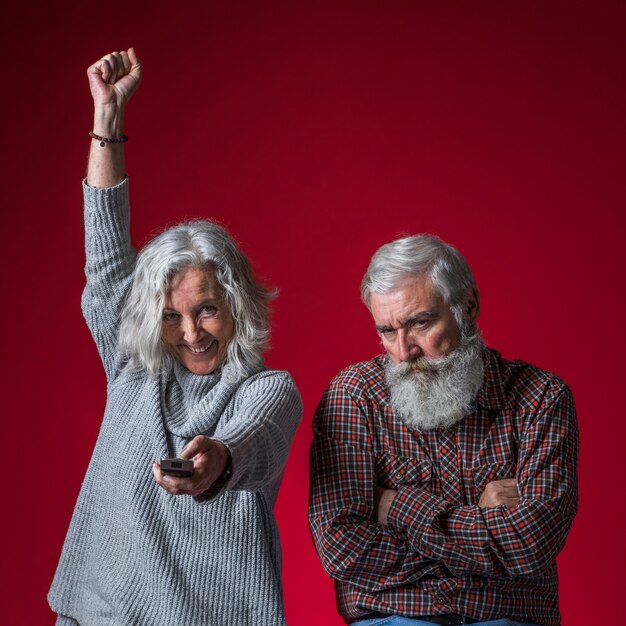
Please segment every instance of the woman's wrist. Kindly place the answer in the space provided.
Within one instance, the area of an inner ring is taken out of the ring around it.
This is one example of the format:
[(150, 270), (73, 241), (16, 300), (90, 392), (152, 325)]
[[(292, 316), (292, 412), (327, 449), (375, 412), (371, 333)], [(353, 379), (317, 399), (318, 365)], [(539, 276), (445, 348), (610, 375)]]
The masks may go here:
[(94, 111), (94, 117), (90, 153), (87, 170), (87, 185), (98, 188), (108, 188), (117, 185), (124, 179), (125, 171), (123, 142), (107, 142), (103, 139), (121, 139), (124, 134), (124, 126), (123, 121), (124, 113), (123, 108), (115, 104), (96, 104)]
[(98, 105), (94, 111), (93, 132), (97, 135), (105, 137), (119, 138), (124, 135), (124, 110), (115, 105)]
[(230, 475), (230, 471), (232, 463), (231, 454), (229, 449), (224, 443), (218, 440), (213, 440), (214, 444), (216, 444), (216, 455), (218, 459), (217, 466), (219, 473), (217, 480), (222, 479), (226, 474)]
[(194, 497), (198, 502), (210, 501), (220, 493), (228, 483), (232, 473), (232, 458), (229, 450), (225, 445), (215, 439), (213, 442), (221, 444), (217, 448), (217, 455), (222, 458), (218, 462), (218, 467), (222, 470), (219, 475), (204, 492)]

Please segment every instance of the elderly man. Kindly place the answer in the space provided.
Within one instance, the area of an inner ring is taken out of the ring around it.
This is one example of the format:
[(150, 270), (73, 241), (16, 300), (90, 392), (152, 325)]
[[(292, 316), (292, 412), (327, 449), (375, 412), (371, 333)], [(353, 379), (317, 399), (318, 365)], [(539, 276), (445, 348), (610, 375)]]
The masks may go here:
[(577, 427), (573, 399), (567, 386), (557, 376), (520, 361), (506, 361), (499, 353), (484, 346), (476, 324), (479, 312), (479, 296), (470, 267), (456, 249), (433, 236), (418, 235), (397, 240), (377, 250), (362, 283), (361, 296), (371, 313), (386, 354), (344, 369), (329, 385), (315, 414), (311, 462), (310, 527), (323, 567), (335, 581), (338, 611), (347, 623), (365, 625), (470, 624), (559, 624), (556, 557), (563, 546), (576, 510)]

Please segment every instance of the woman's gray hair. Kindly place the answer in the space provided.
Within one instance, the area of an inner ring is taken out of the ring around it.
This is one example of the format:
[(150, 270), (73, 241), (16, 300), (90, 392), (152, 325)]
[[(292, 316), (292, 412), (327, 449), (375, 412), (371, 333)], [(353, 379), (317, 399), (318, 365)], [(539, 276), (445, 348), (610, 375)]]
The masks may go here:
[(475, 279), (468, 264), (458, 250), (435, 236), (422, 234), (402, 238), (382, 246), (374, 254), (361, 284), (361, 298), (369, 309), (372, 293), (386, 293), (395, 289), (406, 279), (423, 275), (429, 276), (437, 290), (451, 309), (459, 326), (463, 323), (463, 306), (468, 289), (476, 289)]
[(269, 341), (268, 303), (277, 293), (266, 289), (255, 280), (248, 260), (227, 232), (221, 227), (209, 221), (199, 220), (179, 224), (163, 232), (150, 241), (138, 255), (131, 286), (122, 311), (119, 338), (119, 349), (130, 356), (129, 368), (134, 369), (146, 369), (152, 377), (172, 366), (172, 358), (165, 344), (161, 341), (164, 301), (173, 277), (186, 268), (212, 268), (234, 321), (234, 335), (228, 347), (226, 359), (237, 377), (243, 377), (262, 364), (262, 354)]

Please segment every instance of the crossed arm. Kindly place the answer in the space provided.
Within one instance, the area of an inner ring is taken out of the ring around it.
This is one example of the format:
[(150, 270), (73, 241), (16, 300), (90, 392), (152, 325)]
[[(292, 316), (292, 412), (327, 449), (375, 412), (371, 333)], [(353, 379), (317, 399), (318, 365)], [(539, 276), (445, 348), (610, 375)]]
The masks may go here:
[(413, 583), (426, 575), (477, 575), (493, 577), (536, 575), (551, 565), (564, 543), (576, 508), (575, 468), (577, 436), (571, 395), (565, 386), (550, 393), (526, 430), (520, 443), (516, 478), (490, 483), (477, 503), (462, 506), (439, 497), (416, 484), (405, 484), (396, 491), (377, 488), (373, 448), (366, 422), (366, 410), (342, 384), (333, 383), (323, 398), (314, 422), (314, 440), (311, 452), (311, 479), (310, 524), (314, 540), (323, 565), (330, 576), (371, 592)]
[[(478, 502), (478, 506), (482, 509), (504, 506), (510, 509), (516, 507), (519, 503), (519, 492), (517, 486), (517, 480), (512, 478), (489, 482), (485, 487)], [(398, 491), (377, 486), (374, 493), (374, 517), (379, 524), (383, 526), (388, 526), (388, 516), (390, 508)]]

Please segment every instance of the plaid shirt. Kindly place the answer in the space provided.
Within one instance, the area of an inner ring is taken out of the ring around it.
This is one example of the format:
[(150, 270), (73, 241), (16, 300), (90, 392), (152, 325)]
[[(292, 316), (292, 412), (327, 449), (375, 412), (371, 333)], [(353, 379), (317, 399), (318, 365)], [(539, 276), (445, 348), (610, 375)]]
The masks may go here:
[[(310, 528), (325, 571), (335, 580), (338, 611), (348, 623), (371, 612), (409, 616), (458, 613), (482, 620), (507, 618), (549, 625), (560, 625), (555, 558), (563, 546), (576, 510), (577, 425), (573, 400), (568, 387), (556, 376), (519, 361), (505, 361), (496, 351), (484, 349), (485, 378), (477, 397), (475, 411), (447, 430), (418, 433), (393, 414), (384, 378), (385, 356), (347, 368), (332, 381), (321, 400), (314, 419), (314, 439), (311, 450)], [(477, 504), (487, 482), (515, 477), (521, 499), (517, 507), (479, 508)], [(398, 490), (388, 514), (388, 527), (377, 524), (374, 517), (374, 486)]]

